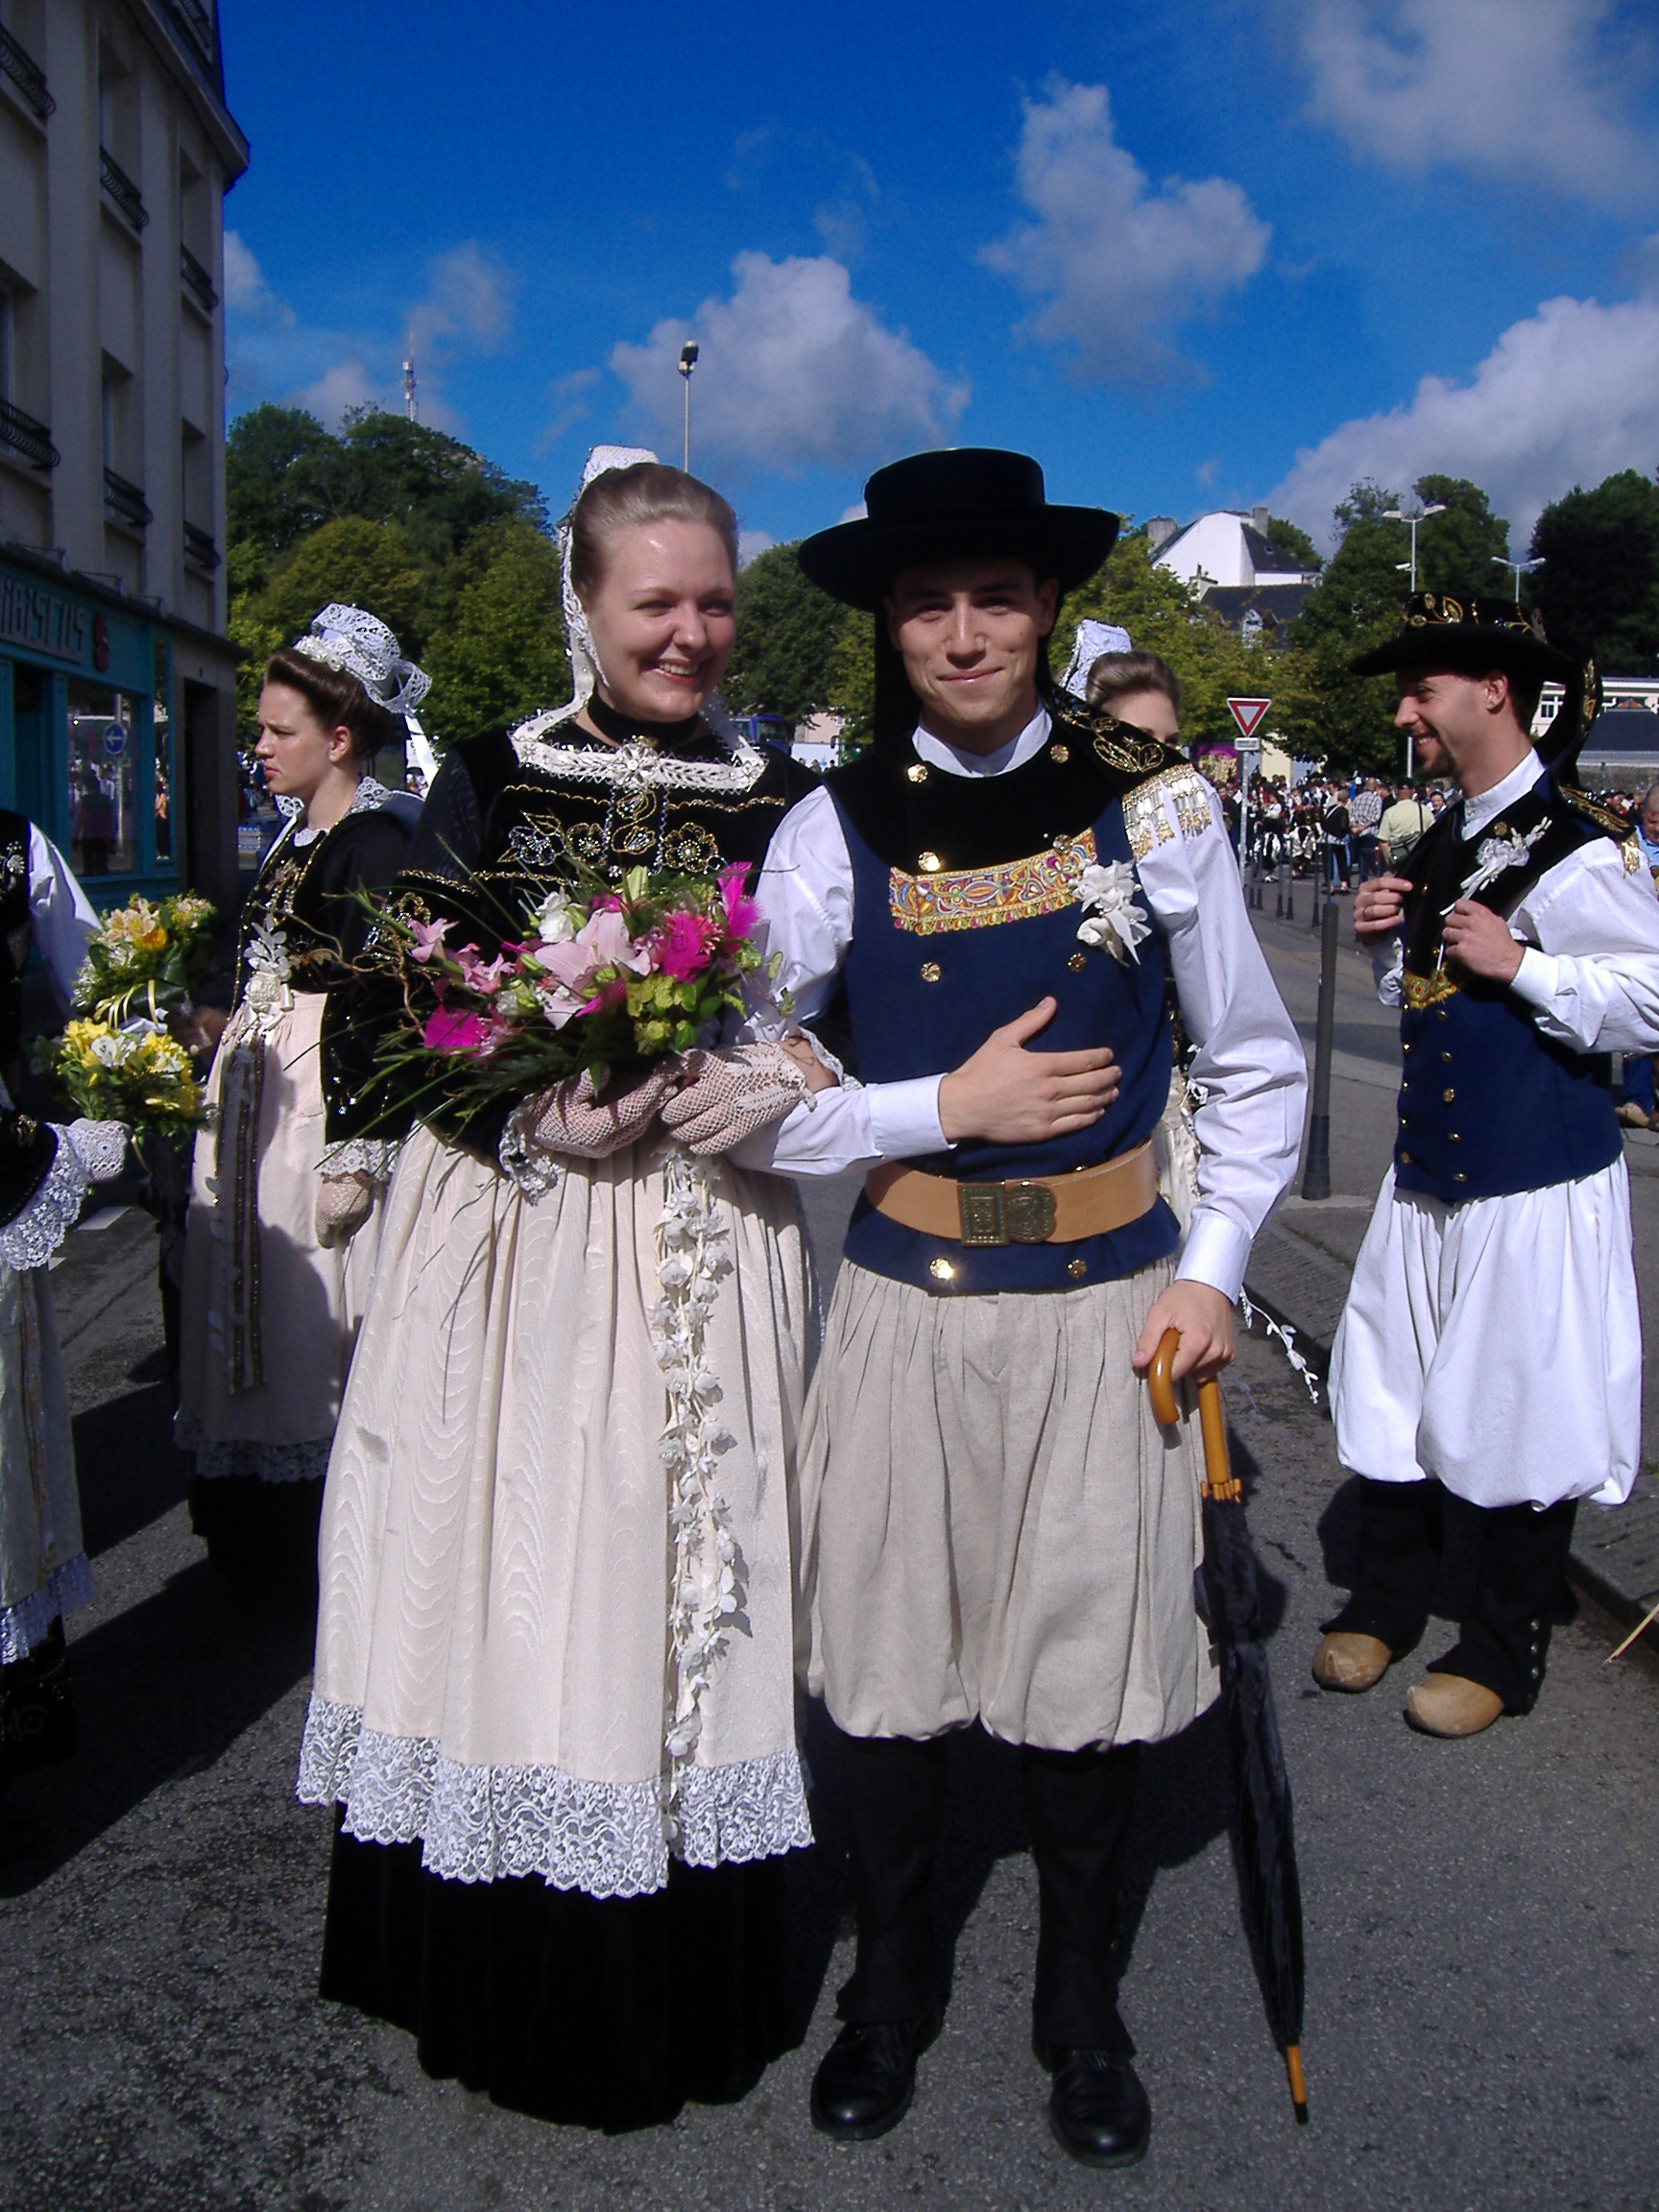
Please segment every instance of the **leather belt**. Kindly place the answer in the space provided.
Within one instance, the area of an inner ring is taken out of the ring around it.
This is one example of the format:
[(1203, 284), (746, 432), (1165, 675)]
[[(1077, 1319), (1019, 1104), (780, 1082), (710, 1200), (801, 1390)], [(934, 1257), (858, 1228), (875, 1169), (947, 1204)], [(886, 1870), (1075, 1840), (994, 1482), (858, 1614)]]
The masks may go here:
[(921, 1233), (974, 1248), (997, 1248), (1016, 1244), (1069, 1243), (1114, 1231), (1142, 1217), (1156, 1204), (1159, 1193), (1152, 1142), (1101, 1166), (1060, 1177), (994, 1182), (967, 1181), (934, 1175), (898, 1164), (887, 1164), (868, 1173), (865, 1189), (872, 1205), (889, 1218)]

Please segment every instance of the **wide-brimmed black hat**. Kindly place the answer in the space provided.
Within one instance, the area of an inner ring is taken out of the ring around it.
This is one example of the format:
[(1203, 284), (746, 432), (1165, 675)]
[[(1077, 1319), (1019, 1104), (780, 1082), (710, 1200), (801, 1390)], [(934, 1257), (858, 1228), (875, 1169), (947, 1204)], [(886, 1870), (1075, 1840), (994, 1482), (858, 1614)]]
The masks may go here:
[(1571, 683), (1582, 671), (1575, 658), (1548, 644), (1538, 618), (1508, 600), (1462, 598), (1431, 592), (1417, 592), (1406, 601), (1398, 635), (1351, 661), (1352, 673), (1367, 676), (1412, 668), (1479, 676), (1494, 670), (1542, 682)]
[(875, 613), (899, 573), (925, 561), (986, 555), (1015, 556), (1029, 563), (1041, 578), (1055, 577), (1063, 593), (1093, 575), (1111, 550), (1118, 532), (1118, 517), (1101, 509), (1048, 504), (1040, 464), (1026, 455), (995, 449), (966, 448), (918, 453), (877, 471), (865, 485), (867, 515), (812, 536), (797, 549), (800, 565), (810, 580), (844, 604)]

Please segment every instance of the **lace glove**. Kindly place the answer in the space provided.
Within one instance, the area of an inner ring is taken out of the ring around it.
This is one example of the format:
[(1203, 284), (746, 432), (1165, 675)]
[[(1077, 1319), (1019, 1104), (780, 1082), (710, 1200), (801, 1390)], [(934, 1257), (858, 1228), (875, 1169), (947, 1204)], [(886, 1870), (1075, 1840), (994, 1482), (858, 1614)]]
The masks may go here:
[(128, 1127), (122, 1121), (81, 1118), (74, 1121), (62, 1133), (89, 1181), (95, 1184), (110, 1181), (120, 1174), (125, 1159), (129, 1135)]
[(600, 1101), (589, 1070), (525, 1100), (511, 1116), (501, 1143), (501, 1156), (529, 1164), (539, 1155), (563, 1154), (595, 1161), (606, 1158), (640, 1139), (680, 1078), (681, 1063), (670, 1057), (658, 1062), (634, 1089)]
[(684, 1086), (661, 1109), (662, 1125), (686, 1148), (705, 1157), (722, 1154), (784, 1118), (797, 1104), (811, 1095), (807, 1075), (778, 1044), (754, 1042), (713, 1052), (689, 1054), (683, 1060)]
[(328, 1251), (346, 1243), (365, 1224), (373, 1209), (376, 1186), (366, 1174), (351, 1174), (326, 1177), (319, 1183), (313, 1220), (319, 1247)]

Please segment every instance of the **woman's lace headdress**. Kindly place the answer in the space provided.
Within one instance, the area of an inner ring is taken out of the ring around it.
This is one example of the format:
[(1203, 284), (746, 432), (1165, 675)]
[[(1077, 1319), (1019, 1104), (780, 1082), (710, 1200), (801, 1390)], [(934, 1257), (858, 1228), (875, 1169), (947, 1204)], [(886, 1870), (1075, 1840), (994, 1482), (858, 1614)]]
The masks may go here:
[(430, 678), (413, 662), (399, 656), (397, 638), (386, 625), (361, 608), (331, 602), (313, 618), (307, 634), (295, 641), (293, 650), (336, 671), (350, 674), (360, 682), (371, 700), (394, 714), (402, 714), (419, 706), (430, 689)]
[[(571, 700), (559, 708), (541, 710), (515, 730), (514, 737), (534, 741), (581, 713), (604, 675), (585, 610), (576, 591), (572, 577), (573, 533), (569, 515), (559, 525), (557, 536), (561, 564), (563, 617), (573, 687)], [(658, 462), (658, 454), (647, 449), (602, 445), (590, 449), (570, 512), (595, 477), (612, 470)]]

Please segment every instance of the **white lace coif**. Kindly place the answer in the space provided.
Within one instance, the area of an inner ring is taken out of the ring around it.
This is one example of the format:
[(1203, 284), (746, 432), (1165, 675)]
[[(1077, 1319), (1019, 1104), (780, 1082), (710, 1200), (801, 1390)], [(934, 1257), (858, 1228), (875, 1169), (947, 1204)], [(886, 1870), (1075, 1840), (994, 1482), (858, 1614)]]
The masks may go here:
[[(585, 610), (572, 581), (572, 531), (568, 517), (560, 524), (558, 534), (562, 578), (562, 603), (567, 653), (572, 675), (573, 696), (564, 707), (541, 711), (517, 727), (513, 735), (540, 741), (551, 730), (574, 718), (586, 706), (603, 674)], [(600, 445), (589, 450), (571, 511), (590, 483), (599, 475), (616, 469), (656, 463), (660, 456), (648, 449)]]
[(430, 689), (430, 678), (414, 663), (399, 656), (397, 637), (383, 622), (360, 608), (330, 602), (313, 619), (307, 634), (295, 641), (292, 649), (323, 664), (359, 679), (370, 698), (392, 713), (400, 714), (420, 705)]

